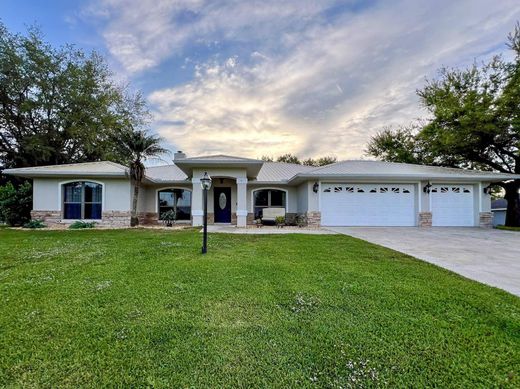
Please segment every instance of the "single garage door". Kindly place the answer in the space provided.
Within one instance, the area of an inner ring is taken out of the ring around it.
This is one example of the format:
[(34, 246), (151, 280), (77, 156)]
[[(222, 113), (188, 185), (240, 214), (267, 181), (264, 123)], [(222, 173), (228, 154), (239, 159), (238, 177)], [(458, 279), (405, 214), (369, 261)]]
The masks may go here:
[(474, 194), (472, 185), (461, 185), (445, 184), (443, 185), (433, 185), (430, 194), (431, 201), (432, 221), (433, 226), (475, 226), (474, 211)]
[(353, 184), (333, 183), (331, 184), (322, 184), (321, 191), (321, 206), (322, 226), (416, 226), (415, 195), (415, 186), (411, 184)]

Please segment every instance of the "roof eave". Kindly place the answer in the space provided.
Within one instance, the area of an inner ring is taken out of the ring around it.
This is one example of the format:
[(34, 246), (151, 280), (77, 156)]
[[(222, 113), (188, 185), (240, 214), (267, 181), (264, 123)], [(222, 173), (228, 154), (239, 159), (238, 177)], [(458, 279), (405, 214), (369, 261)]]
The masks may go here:
[(248, 172), (249, 177), (256, 177), (261, 169), (263, 162), (254, 160), (248, 161), (226, 161), (208, 160), (204, 161), (194, 160), (178, 160), (180, 161), (175, 161), (175, 165), (187, 175), (191, 176), (194, 168), (212, 167), (225, 168), (245, 168)]
[(127, 177), (127, 174), (124, 172), (48, 172), (20, 171), (17, 169), (7, 169), (3, 171), (2, 170), (2, 174), (17, 176), (28, 178), (48, 178), (71, 177), (79, 177), (77, 178), (86, 177)]
[(492, 175), (484, 176), (486, 175), (436, 175), (414, 174), (390, 174), (386, 175), (378, 174), (324, 174), (320, 175), (314, 174), (297, 174), (287, 181), (288, 183), (306, 181), (304, 180), (345, 179), (377, 179), (388, 180), (397, 179), (401, 180), (405, 179), (414, 180), (453, 180), (469, 182), (481, 181), (498, 182), (516, 179), (520, 179), (520, 175), (506, 175), (502, 176)]
[(268, 181), (263, 181), (251, 180), (247, 183), (253, 185), (287, 185), (289, 184), (288, 180), (272, 181), (274, 180)]

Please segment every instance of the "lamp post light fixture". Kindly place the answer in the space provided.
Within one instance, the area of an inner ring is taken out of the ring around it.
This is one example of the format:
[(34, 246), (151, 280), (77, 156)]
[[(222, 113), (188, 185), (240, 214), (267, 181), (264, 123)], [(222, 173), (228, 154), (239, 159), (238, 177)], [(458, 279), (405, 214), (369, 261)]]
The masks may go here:
[(207, 198), (208, 190), (211, 188), (212, 180), (206, 171), (203, 176), (200, 180), (203, 191), (203, 239), (202, 254), (205, 254), (207, 251)]

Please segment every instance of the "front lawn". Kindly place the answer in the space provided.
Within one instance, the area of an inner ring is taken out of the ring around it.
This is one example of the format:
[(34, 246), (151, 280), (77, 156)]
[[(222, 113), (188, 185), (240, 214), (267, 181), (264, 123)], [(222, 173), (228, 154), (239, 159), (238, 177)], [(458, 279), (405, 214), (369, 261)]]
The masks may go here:
[(497, 229), (513, 231), (520, 231), (520, 227), (514, 227), (499, 225), (501, 226), (496, 226)]
[(19, 231), (0, 229), (0, 386), (88, 387), (111, 386), (198, 387), (358, 387), (385, 386), (400, 387), (520, 387), (520, 299), (391, 250), (345, 236), (311, 235), (210, 235), (208, 255), (200, 255), (201, 234), (191, 231), (179, 232), (144, 230), (82, 231)]

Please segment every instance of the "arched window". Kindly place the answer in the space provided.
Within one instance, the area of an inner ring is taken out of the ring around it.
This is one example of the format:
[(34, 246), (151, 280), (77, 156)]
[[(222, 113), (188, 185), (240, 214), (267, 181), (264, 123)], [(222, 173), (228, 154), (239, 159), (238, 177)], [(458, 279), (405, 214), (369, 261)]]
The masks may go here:
[(72, 182), (63, 185), (63, 215), (64, 219), (79, 219), (98, 220), (102, 218), (102, 185), (97, 183), (84, 181), (86, 182)]
[(253, 192), (254, 206), (254, 214), (256, 219), (262, 216), (262, 210), (265, 208), (286, 208), (286, 192), (282, 190), (270, 189), (261, 189)]
[(158, 211), (160, 220), (162, 219), (162, 215), (166, 212), (170, 210), (176, 210), (176, 220), (190, 220), (191, 210), (191, 191), (183, 189), (177, 189), (174, 188), (162, 190), (158, 192), (158, 201), (159, 207)]

